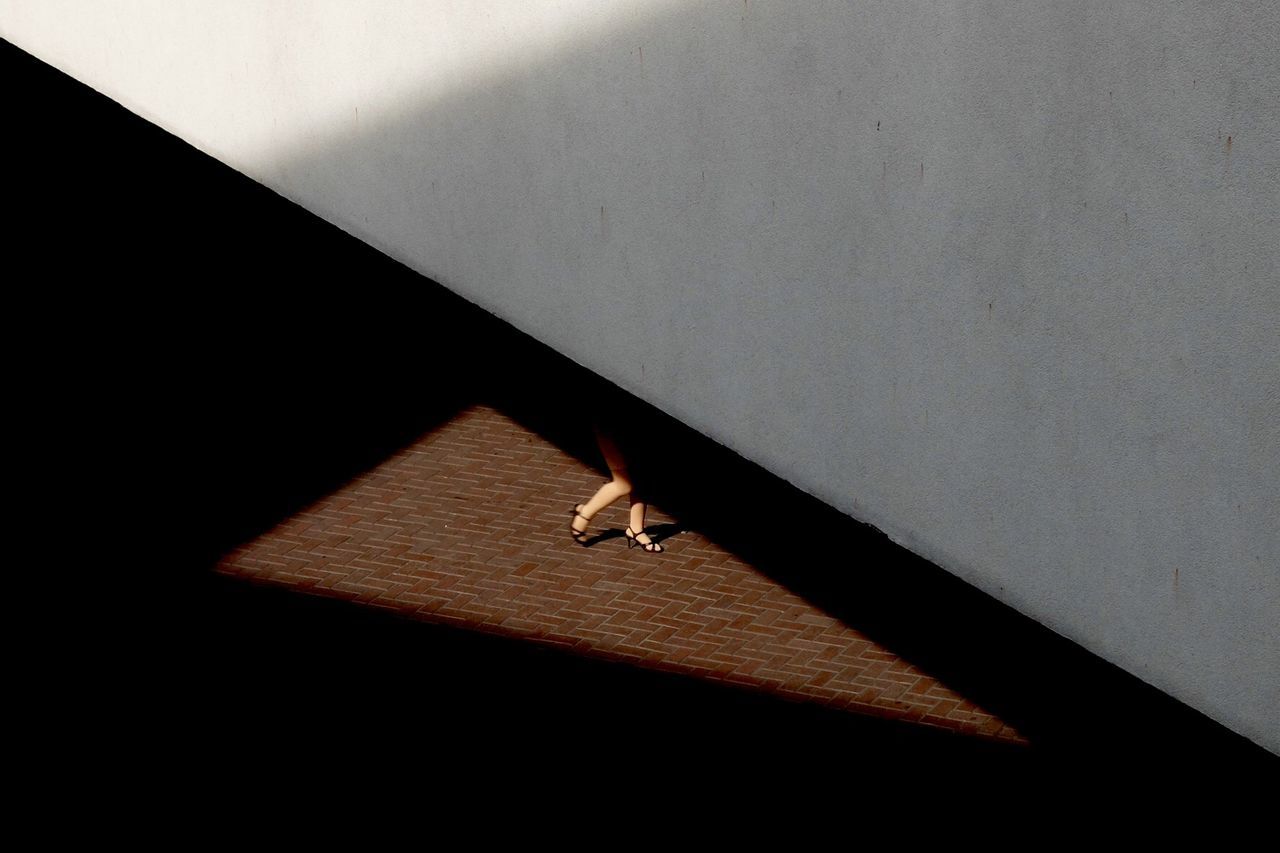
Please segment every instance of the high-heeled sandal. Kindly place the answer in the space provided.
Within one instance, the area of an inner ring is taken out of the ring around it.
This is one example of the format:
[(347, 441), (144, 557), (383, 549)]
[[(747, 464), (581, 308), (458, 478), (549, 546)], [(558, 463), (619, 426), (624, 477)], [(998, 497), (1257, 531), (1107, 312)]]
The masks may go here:
[[(588, 538), (586, 529), (579, 531), (573, 527), (573, 519), (571, 519), (570, 528), (572, 538), (580, 544), (585, 545)], [(571, 510), (571, 515), (577, 517), (581, 517), (590, 524), (590, 519), (578, 512), (582, 504), (577, 504)]]
[[(638, 545), (645, 551), (649, 553), (660, 553), (665, 551), (662, 545), (657, 542), (652, 540), (647, 543), (640, 543), (638, 540), (638, 534), (633, 532), (629, 525), (625, 531), (625, 535), (628, 541), (628, 549)], [(642, 529), (641, 533), (645, 532)]]

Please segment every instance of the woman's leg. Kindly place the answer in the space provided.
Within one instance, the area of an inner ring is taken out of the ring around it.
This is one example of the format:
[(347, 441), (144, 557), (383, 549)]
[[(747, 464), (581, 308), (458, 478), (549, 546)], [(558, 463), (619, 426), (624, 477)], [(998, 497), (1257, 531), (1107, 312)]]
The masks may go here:
[[(640, 545), (649, 546), (653, 541), (644, 530), (647, 507), (646, 503), (632, 495), (630, 507), (630, 527)], [(658, 551), (664, 550), (660, 544), (654, 548)]]
[(579, 509), (579, 515), (575, 516), (571, 525), (575, 531), (585, 531), (589, 520), (597, 513), (620, 498), (631, 493), (632, 485), (627, 473), (625, 461), (617, 445), (607, 434), (597, 427), (595, 431), (597, 440), (613, 479), (603, 485), (589, 501)]

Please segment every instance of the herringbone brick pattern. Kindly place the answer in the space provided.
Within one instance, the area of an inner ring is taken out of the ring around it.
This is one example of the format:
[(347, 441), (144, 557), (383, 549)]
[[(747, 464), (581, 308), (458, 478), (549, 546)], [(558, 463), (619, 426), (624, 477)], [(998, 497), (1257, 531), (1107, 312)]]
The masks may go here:
[[(665, 554), (628, 550), (620, 533), (628, 518), (623, 500), (593, 518), (591, 547), (583, 548), (568, 537), (569, 507), (588, 498), (603, 481), (598, 473), (489, 406), (477, 405), (256, 540), (231, 551), (218, 565), (219, 572), (415, 614), (418, 618), (570, 648), (576, 652), (729, 683), (782, 696), (1007, 741), (1026, 742), (1015, 730), (908, 663), (817, 609), (690, 529), (667, 538)], [(651, 506), (648, 527), (675, 521)]]

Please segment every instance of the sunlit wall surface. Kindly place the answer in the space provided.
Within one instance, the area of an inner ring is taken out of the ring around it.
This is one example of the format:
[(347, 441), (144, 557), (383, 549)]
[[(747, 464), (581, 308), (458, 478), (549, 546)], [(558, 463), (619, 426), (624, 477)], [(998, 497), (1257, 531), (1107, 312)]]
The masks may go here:
[(1280, 4), (1259, 2), (884, 0), (302, 0), (0, 0), (1, 35), (474, 301), (621, 385), (1069, 637), (1277, 752), (1280, 748), (1280, 272)]

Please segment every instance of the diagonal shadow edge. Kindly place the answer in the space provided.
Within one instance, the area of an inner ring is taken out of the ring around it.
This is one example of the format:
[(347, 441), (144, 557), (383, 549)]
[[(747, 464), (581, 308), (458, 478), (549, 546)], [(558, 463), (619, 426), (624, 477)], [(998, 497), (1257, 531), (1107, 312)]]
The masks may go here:
[[(668, 668), (635, 667), (633, 662), (488, 630), (425, 621), (389, 607), (373, 607), (228, 577), (210, 577), (208, 595), (240, 602), (227, 610), (237, 614), (235, 635), (220, 635), (209, 644), (222, 652), (208, 661), (212, 678), (203, 679), (192, 700), (210, 705), (215, 719), (226, 719), (229, 711), (220, 682), (239, 679), (243, 674), (229, 671), (235, 650), (267, 652), (266, 668), (288, 683), (253, 685), (268, 695), (301, 693), (298, 702), (310, 702), (335, 692), (362, 691), (380, 683), (406, 707), (418, 703), (438, 703), (442, 716), (475, 715), (500, 723), (518, 715), (520, 726), (588, 740), (624, 731), (636, 743), (679, 743), (683, 748), (715, 751), (751, 744), (815, 750), (820, 743), (828, 760), (847, 753), (863, 759), (913, 755), (941, 764), (978, 758), (1009, 769), (1026, 767), (1036, 754), (1018, 743), (975, 737), (879, 715), (850, 713), (816, 703)], [(263, 634), (288, 634), (290, 645), (257, 644)], [(311, 649), (312, 657), (286, 676), (300, 661), (289, 649)], [(424, 674), (418, 680), (406, 678), (405, 664)]]
[[(421, 277), (356, 241), (294, 205), (59, 74), (48, 86), (72, 86), (78, 109), (65, 111), (38, 86), (30, 87), (24, 108), (42, 116), (32, 136), (8, 141), (24, 160), (51, 150), (62, 182), (17, 196), (41, 217), (50, 202), (72, 197), (86, 220), (120, 214), (118, 199), (131, 194), (147, 227), (76, 233), (99, 267), (118, 267), (151, 285), (181, 271), (190, 290), (187, 300), (170, 302), (172, 327), (155, 329), (155, 340), (143, 339), (138, 362), (154, 357), (151, 344), (158, 343), (165, 359), (147, 378), (166, 388), (170, 435), (161, 436), (151, 452), (163, 461), (182, 457), (184, 472), (164, 493), (178, 550), (164, 553), (165, 573), (190, 572), (183, 585), (158, 588), (155, 594), (175, 593), (160, 606), (180, 605), (182, 593), (203, 594), (208, 564), (226, 549), (257, 535), (445, 421), (466, 402), (460, 392), (482, 374), (499, 370), (506, 347), (466, 368), (427, 378), (426, 406), (387, 406), (388, 397), (408, 398), (401, 388), (414, 371), (385, 372), (389, 340), (415, 341), (414, 345), (390, 346), (393, 361), (411, 365), (433, 360), (420, 350), (406, 319), (399, 335), (387, 331), (385, 307), (392, 304), (400, 318), (432, 317), (450, 333), (428, 336), (436, 362), (460, 365), (447, 349), (481, 338), (473, 319), (482, 314), (442, 288), (423, 288)], [(363, 393), (377, 401), (378, 417), (359, 412), (354, 416), (311, 401), (342, 382), (361, 382)], [(365, 344), (382, 359), (374, 372), (366, 360), (319, 370), (298, 356), (326, 352), (332, 340), (341, 340), (349, 352)], [(83, 125), (123, 123), (122, 139), (103, 139), (92, 157), (73, 159), (63, 148)], [(350, 277), (377, 283), (359, 300), (315, 296), (311, 286)], [(326, 250), (339, 244), (357, 257), (337, 264)], [(177, 368), (180, 386), (160, 372)], [(128, 294), (142, 303), (149, 294)]]
[[(206, 222), (200, 226), (208, 230), (204, 234), (204, 238), (208, 238), (213, 234), (217, 235), (215, 242), (221, 241), (244, 240), (250, 242), (250, 247), (245, 250), (251, 252), (256, 250), (265, 251), (266, 246), (255, 246), (250, 239), (250, 233), (246, 232), (236, 233), (231, 233), (223, 229), (219, 230), (217, 226)], [(296, 304), (289, 304), (288, 298), (277, 298), (279, 299), (264, 305), (259, 305), (260, 309), (264, 309), (276, 319), (280, 320), (285, 319), (289, 319), (292, 315), (288, 312), (297, 308)], [(712, 512), (705, 512), (699, 523), (706, 529), (711, 530), (718, 530), (717, 524), (722, 525), (726, 524), (722, 516), (718, 516)], [(759, 542), (754, 543), (754, 547), (759, 549), (763, 548), (763, 550), (758, 552), (763, 554), (766, 561), (769, 557), (769, 553), (775, 553), (781, 549), (784, 552), (786, 548), (792, 546), (781, 546), (776, 542), (769, 544), (766, 538), (764, 546)], [(236, 309), (231, 309), (226, 305), (215, 306), (214, 314), (225, 320), (236, 320), (238, 315)], [(812, 589), (805, 593), (805, 582), (803, 576), (796, 575), (792, 572), (791, 579), (791, 583), (799, 584), (796, 589), (807, 597), (811, 597), (817, 594), (820, 602), (820, 590), (815, 594)], [(791, 514), (780, 514), (779, 519), (787, 519), (791, 521), (801, 521), (800, 529), (804, 529), (805, 525), (812, 524), (812, 519), (806, 519), (803, 513), (791, 512)], [(107, 187), (111, 190), (122, 190), (122, 188), (126, 188), (131, 191), (136, 190), (136, 183), (131, 183), (131, 181), (137, 182), (140, 177), (138, 174), (133, 174), (130, 178), (125, 181), (123, 186)], [(111, 246), (109, 241), (103, 241), (101, 247), (105, 250), (107, 255), (114, 255), (118, 258), (122, 253), (119, 246)], [(190, 248), (196, 243), (179, 243), (177, 250), (170, 250), (170, 254), (165, 258), (172, 261), (177, 257), (182, 256), (182, 247)], [(226, 200), (219, 202), (212, 202), (211, 209), (222, 213), (229, 208), (230, 202)], [(303, 292), (296, 289), (291, 289), (285, 296), (299, 300), (305, 300), (306, 296)], [(885, 581), (881, 581), (882, 589), (905, 589), (904, 585), (896, 585)], [(96, 178), (87, 173), (83, 173), (78, 177), (84, 181), (92, 183), (96, 179), (100, 181), (105, 181), (102, 178)], [(254, 355), (272, 355), (279, 356), (284, 354), (278, 351), (271, 351), (268, 346), (268, 350), (257, 351)], [(165, 202), (157, 207), (164, 207), (167, 205), (173, 205), (178, 204), (178, 200), (173, 197), (169, 197)], [(909, 637), (899, 639), (899, 644), (905, 644), (905, 647), (910, 647), (914, 640)], [(274, 196), (274, 194), (264, 190), (260, 187), (257, 187), (257, 191), (264, 193), (259, 199), (265, 199), (269, 196)], [(682, 506), (677, 497), (676, 500), (669, 501), (669, 505), (675, 510)], [(326, 435), (322, 435), (314, 441), (315, 446), (320, 446), (325, 442)], [(248, 290), (237, 294), (236, 289), (232, 288), (233, 296), (248, 296)], [(725, 541), (732, 540), (732, 534), (727, 534), (722, 532), (717, 534), (720, 538), (729, 537)], [(940, 601), (940, 606), (934, 608), (934, 612), (941, 612), (946, 609)], [(956, 584), (955, 589), (963, 588), (963, 584), (956, 580), (952, 579), (952, 583)], [(207, 269), (203, 271), (206, 275), (210, 275), (210, 280), (217, 277)], [(675, 470), (679, 466), (667, 464), (665, 470)], [(819, 520), (826, 519), (832, 519), (832, 515), (819, 515)], [(691, 512), (691, 517), (698, 517), (698, 512), (695, 507)], [(960, 658), (965, 656), (956, 656), (954, 663), (959, 666)], [(867, 619), (874, 620), (874, 612), (867, 614)], [(798, 528), (792, 524), (787, 526), (793, 532)], [(394, 383), (384, 383), (384, 388), (388, 388), (392, 387)], [(810, 508), (814, 508), (814, 511), (821, 512), (820, 508), (810, 505)], [(782, 569), (778, 569), (783, 576), (787, 576), (786, 571)], [(205, 167), (191, 167), (198, 169), (203, 168), (207, 169), (210, 166), (206, 164)], [(1089, 667), (1085, 665), (1083, 672), (1089, 672)], [(280, 233), (276, 233), (272, 236), (279, 239)], [(205, 355), (201, 352), (196, 352), (191, 355)], [(1124, 676), (1124, 678), (1117, 679), (1117, 681), (1122, 681), (1130, 676)], [(1033, 725), (1028, 728), (1033, 731), (1037, 728)], [(909, 555), (903, 555), (906, 560), (910, 561)], [(189, 164), (184, 164), (182, 169), (187, 169)], [(220, 178), (215, 173), (215, 183)], [(351, 375), (355, 375), (359, 371), (351, 371)], [(209, 365), (205, 364), (203, 369), (209, 369)], [(746, 546), (740, 546), (750, 549), (751, 543)], [(947, 579), (943, 579), (941, 583), (948, 583)], [(92, 168), (94, 164), (90, 163), (87, 168)], [(944, 662), (941, 669), (947, 669)], [(344, 316), (344, 319), (350, 320), (349, 316)], [(103, 194), (110, 196), (110, 191)], [(792, 537), (791, 544), (794, 544), (794, 537)], [(316, 305), (311, 305), (312, 309), (315, 309)], [(668, 501), (663, 501), (664, 505), (667, 505)], [(114, 154), (119, 154), (119, 151), (114, 151)], [(262, 225), (265, 231), (267, 225)], [(173, 343), (173, 341), (166, 341), (166, 343)], [(928, 571), (922, 567), (921, 571)], [(302, 245), (305, 245), (306, 241), (303, 241)], [(204, 256), (204, 251), (200, 253)], [(810, 581), (811, 586), (814, 581)], [(1095, 662), (1092, 666), (1097, 666)], [(1065, 643), (1064, 639), (1061, 643)], [(243, 405), (243, 400), (240, 404)], [(794, 556), (794, 551), (791, 555)]]

